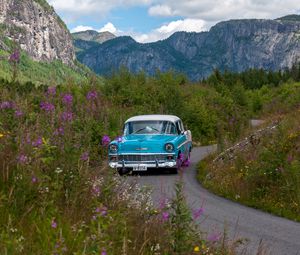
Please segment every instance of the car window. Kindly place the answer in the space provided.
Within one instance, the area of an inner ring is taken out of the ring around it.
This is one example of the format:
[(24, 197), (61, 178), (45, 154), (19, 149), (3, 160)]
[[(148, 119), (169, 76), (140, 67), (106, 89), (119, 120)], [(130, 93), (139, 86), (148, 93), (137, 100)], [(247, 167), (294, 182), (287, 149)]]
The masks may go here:
[(181, 131), (184, 132), (185, 131), (184, 128), (182, 121), (180, 119), (179, 124), (180, 122)]
[(165, 130), (166, 135), (167, 134), (176, 134), (177, 132), (176, 133), (176, 129), (175, 125), (171, 122), (167, 122)]
[(181, 128), (178, 120), (176, 123), (177, 133), (180, 134), (181, 132)]
[(139, 134), (176, 134), (177, 132), (175, 125), (171, 122), (167, 121), (132, 121), (134, 122), (129, 122), (125, 124), (124, 131), (124, 135)]

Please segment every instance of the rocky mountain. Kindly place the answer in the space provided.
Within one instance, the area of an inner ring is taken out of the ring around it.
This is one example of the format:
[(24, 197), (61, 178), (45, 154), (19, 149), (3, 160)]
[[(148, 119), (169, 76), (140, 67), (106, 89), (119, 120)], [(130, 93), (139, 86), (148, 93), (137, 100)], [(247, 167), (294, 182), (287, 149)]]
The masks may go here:
[(117, 37), (113, 34), (109, 32), (99, 32), (92, 30), (87, 30), (87, 31), (72, 33), (73, 41), (75, 48), (76, 46), (76, 51), (88, 50), (89, 49), (112, 39), (116, 38)]
[(49, 6), (46, 0), (0, 0), (0, 36), (9, 38), (19, 44), (21, 48), (31, 56), (34, 60), (43, 61), (61, 60), (64, 64), (73, 65), (75, 58), (75, 53), (72, 41), (72, 37), (68, 30), (63, 22), (55, 12), (53, 8)]
[(92, 30), (87, 30), (87, 31), (72, 33), (73, 39), (76, 40), (93, 41), (101, 44), (102, 43), (109, 40), (116, 38), (117, 37), (113, 34), (107, 31), (105, 32), (99, 32)]
[(198, 80), (208, 76), (215, 69), (225, 70), (226, 69), (239, 72), (251, 68), (261, 68), (271, 70), (283, 69), (300, 60), (300, 16), (296, 15), (291, 15), (274, 20), (251, 19), (245, 20), (231, 20), (219, 23), (212, 27), (209, 32), (195, 33), (178, 32), (174, 34), (166, 40), (153, 43), (143, 44), (138, 43), (130, 37), (119, 37), (105, 42), (101, 44), (94, 45), (82, 51), (77, 53), (78, 59), (99, 74), (106, 75), (119, 68), (125, 65), (131, 72), (138, 72), (142, 70), (151, 75), (157, 70), (164, 71), (173, 70), (185, 73), (191, 80)]

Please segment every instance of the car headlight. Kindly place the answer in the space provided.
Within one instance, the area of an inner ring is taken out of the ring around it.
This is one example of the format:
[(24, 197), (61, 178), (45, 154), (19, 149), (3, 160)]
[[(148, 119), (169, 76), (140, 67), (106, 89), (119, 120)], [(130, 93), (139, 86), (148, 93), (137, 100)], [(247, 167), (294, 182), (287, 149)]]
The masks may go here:
[(173, 144), (167, 143), (165, 146), (165, 150), (168, 152), (172, 152), (174, 149), (174, 148)]
[(117, 152), (118, 150), (118, 146), (115, 144), (111, 144), (109, 147), (110, 152)]

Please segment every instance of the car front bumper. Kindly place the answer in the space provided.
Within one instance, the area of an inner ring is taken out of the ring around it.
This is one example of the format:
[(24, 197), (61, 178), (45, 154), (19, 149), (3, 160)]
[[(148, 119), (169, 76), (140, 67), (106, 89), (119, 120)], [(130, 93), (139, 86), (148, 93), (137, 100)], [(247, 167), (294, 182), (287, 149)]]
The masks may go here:
[(116, 169), (117, 168), (133, 168), (143, 165), (141, 166), (145, 166), (148, 168), (172, 168), (176, 167), (177, 164), (176, 161), (168, 161), (166, 162), (109, 162), (109, 166), (112, 168)]

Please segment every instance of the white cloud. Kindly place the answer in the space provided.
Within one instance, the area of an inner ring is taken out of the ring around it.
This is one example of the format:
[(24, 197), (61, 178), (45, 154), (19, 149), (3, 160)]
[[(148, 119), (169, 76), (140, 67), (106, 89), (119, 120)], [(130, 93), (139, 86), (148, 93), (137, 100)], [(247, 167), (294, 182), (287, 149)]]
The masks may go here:
[(78, 17), (83, 17), (89, 15), (96, 16), (102, 18), (106, 16), (111, 10), (121, 7), (125, 7), (126, 8), (132, 6), (149, 6), (155, 0), (47, 0), (57, 11), (64, 14), (66, 20), (70, 20), (75, 19)]
[(89, 30), (95, 30), (92, 28), (93, 27), (80, 25), (76, 27), (71, 30), (72, 33), (84, 31)]
[[(215, 1), (207, 0), (188, 0), (184, 1), (162, 0), (158, 0), (155, 4), (149, 8), (149, 13), (153, 16), (170, 16), (170, 12), (174, 16), (181, 16), (187, 18), (203, 19), (207, 22), (213, 22), (215, 23), (219, 21), (237, 18), (274, 18), (293, 13), (299, 13), (299, 0), (284, 0), (286, 1), (278, 0), (213, 0)], [(170, 10), (165, 12), (162, 10)]]
[(103, 27), (98, 30), (100, 32), (105, 32), (107, 31), (111, 33), (116, 34), (118, 32), (119, 32), (115, 26), (110, 22), (108, 22), (108, 23), (103, 26)]
[(292, 13), (299, 13), (299, 0), (223, 0), (184, 0), (180, 1), (168, 0), (46, 0), (55, 7), (55, 9), (64, 14), (66, 20), (78, 17), (86, 17), (86, 15), (93, 15), (99, 18), (103, 18), (113, 10), (119, 8), (128, 8), (134, 6), (144, 6), (149, 7), (148, 12), (150, 16), (179, 16), (186, 18), (202, 19), (208, 22), (211, 21), (215, 22), (235, 18), (273, 18)]
[(176, 32), (182, 31), (191, 32), (200, 32), (206, 30), (206, 25), (205, 21), (198, 19), (183, 19), (185, 20), (181, 20), (173, 21), (169, 23), (151, 31), (150, 33), (146, 34), (132, 34), (133, 38), (137, 41), (142, 43), (153, 42), (158, 40), (162, 40), (167, 38), (171, 35)]
[(150, 7), (148, 11), (149, 15), (154, 16), (171, 16), (173, 15), (172, 10), (169, 6), (165, 5), (157, 5)]
[[(95, 29), (91, 27), (82, 25), (74, 28), (71, 32), (89, 29), (100, 31), (109, 31), (117, 35), (130, 35), (139, 42), (151, 42), (167, 38), (173, 33), (179, 31), (193, 31), (198, 32), (209, 29), (213, 25), (220, 21), (243, 18), (275, 18), (289, 14), (296, 13), (300, 13), (299, 0), (213, 0), (184, 0), (180, 1), (168, 0), (46, 0), (61, 14), (63, 18), (69, 25), (76, 20), (87, 20), (92, 17), (102, 21), (105, 16), (107, 19), (109, 13), (113, 10), (138, 6), (145, 6), (148, 10), (149, 18), (153, 18), (153, 16), (165, 17), (179, 19), (145, 33), (138, 33), (133, 26), (133, 31), (122, 32), (110, 22), (99, 29)], [(138, 14), (135, 21), (139, 22)]]

